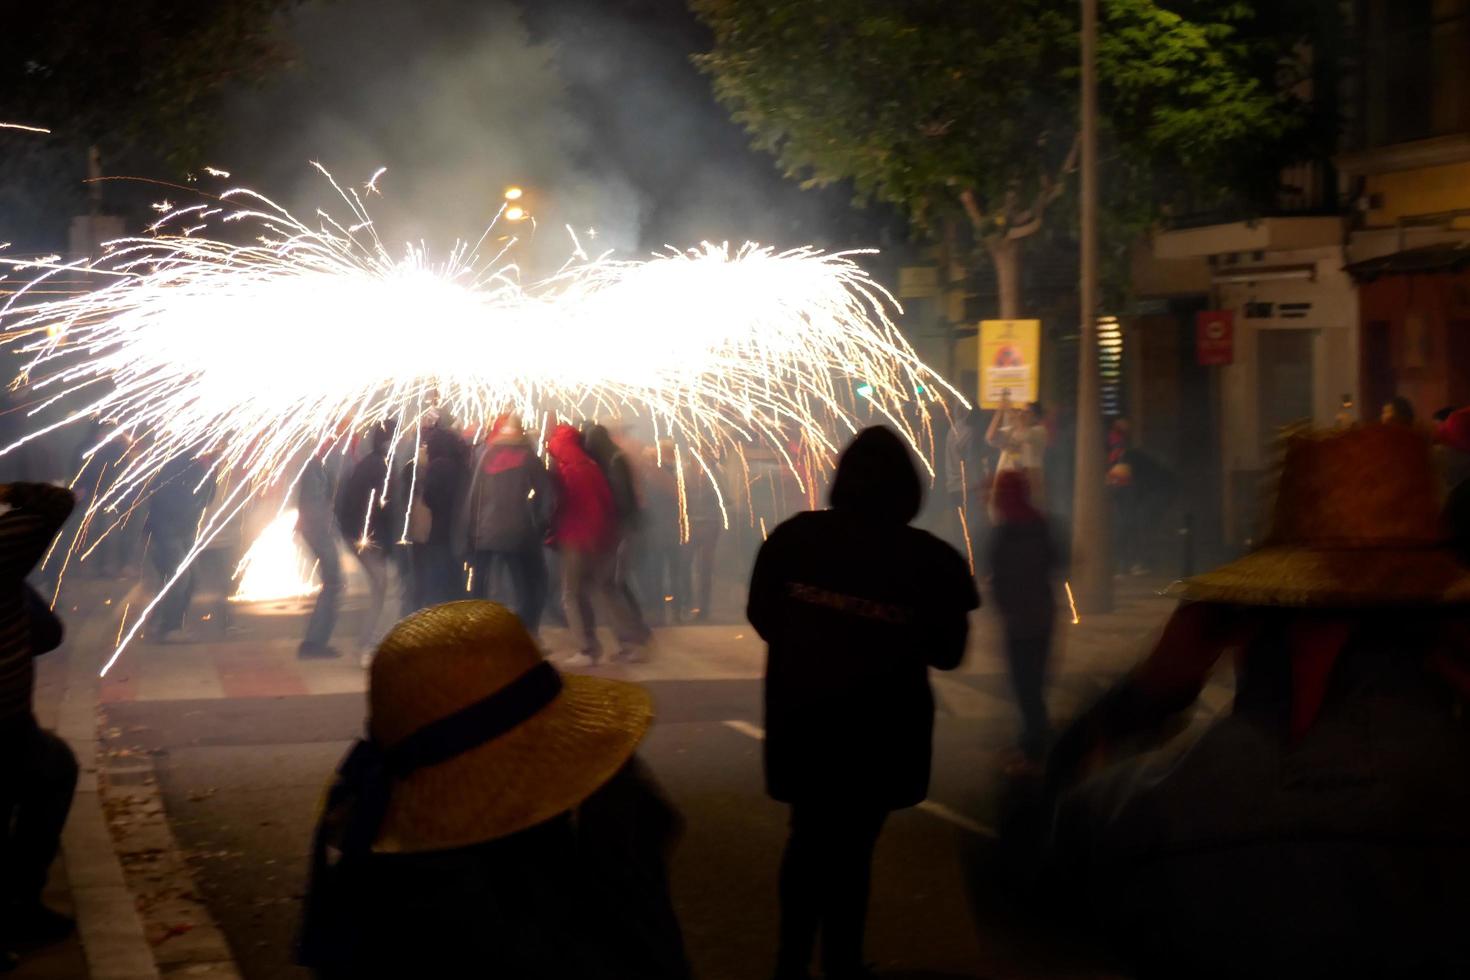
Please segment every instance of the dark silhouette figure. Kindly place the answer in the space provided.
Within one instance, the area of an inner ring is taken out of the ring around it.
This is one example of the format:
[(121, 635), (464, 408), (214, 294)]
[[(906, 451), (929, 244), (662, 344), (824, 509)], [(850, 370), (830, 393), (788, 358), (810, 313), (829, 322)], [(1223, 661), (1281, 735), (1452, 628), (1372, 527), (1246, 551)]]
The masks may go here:
[(594, 424), (587, 429), (585, 436), (585, 449), (602, 470), (611, 491), (616, 512), (617, 534), (614, 574), (614, 585), (622, 594), (625, 606), (637, 620), (640, 643), (646, 644), (651, 637), (642, 606), (633, 587), (633, 580), (642, 539), (644, 516), (632, 463), (604, 425)]
[(681, 622), (690, 604), (688, 576), (681, 539), (681, 517), (673, 441), (665, 439), (659, 447), (649, 447), (644, 451), (643, 484), (646, 504), (642, 543), (642, 575), (640, 585), (653, 611), (652, 619), (671, 625)]
[(421, 610), (395, 626), (371, 663), (369, 731), (344, 758), (318, 824), (298, 958), (325, 979), (501, 977), (519, 980), (687, 980), (689, 971), (668, 885), (668, 863), (681, 826), (680, 819), (634, 754), (652, 718), (650, 696), (634, 685), (602, 678), (561, 675), (541, 657), (530, 635), (508, 610), (491, 602), (463, 601)]
[(41, 905), (41, 896), (71, 804), (78, 772), (75, 756), (63, 740), (39, 727), (33, 712), (34, 658), (60, 646), (63, 626), (25, 580), (67, 520), (76, 502), (70, 491), (47, 484), (13, 483), (0, 486), (0, 502), (8, 508), (0, 517), (0, 951), (0, 972), (15, 964), (11, 951), (57, 942), (72, 931), (73, 921)]
[(806, 977), (819, 933), (826, 977), (865, 977), (862, 955), (872, 851), (889, 811), (923, 801), (930, 776), (934, 703), (927, 670), (955, 668), (962, 658), (968, 631), (968, 612), (980, 603), (966, 560), (938, 538), (907, 525), (917, 514), (923, 497), (918, 473), (906, 447), (892, 431), (878, 426), (862, 431), (840, 457), (827, 511), (800, 513), (777, 527), (758, 553), (750, 587), (747, 617), (769, 647), (765, 684), (765, 774), (769, 795), (791, 805), (791, 828), (780, 876), (781, 921), (778, 977)]
[(429, 513), (430, 523), (427, 541), (414, 547), (414, 570), (415, 588), (420, 607), (466, 598), (464, 576), (458, 560), (461, 549), (456, 539), (456, 527), (469, 478), (469, 448), (458, 434), (448, 429), (435, 427), (426, 433), (427, 466), (419, 478), (423, 480), (423, 501)]
[(196, 540), (202, 516), (213, 497), (214, 487), (208, 458), (181, 455), (175, 457), (162, 467), (154, 482), (145, 529), (149, 537), (149, 552), (162, 589), (167, 586), (167, 592), (152, 613), (152, 635), (155, 640), (166, 640), (182, 631), (196, 585), (196, 573), (191, 563), (169, 587), (168, 582), (180, 568)]
[(378, 636), (378, 621), (387, 601), (389, 582), (389, 561), (394, 533), (394, 514), (382, 498), (388, 491), (388, 452), (394, 440), (394, 426), (379, 425), (371, 431), (371, 451), (354, 465), (340, 486), (335, 504), (336, 515), (340, 532), (349, 543), (358, 562), (369, 581), (370, 591), (368, 614), (364, 619), (360, 639), (361, 656), (365, 667)]
[(332, 469), (327, 465), (332, 449), (328, 446), (318, 451), (306, 464), (298, 484), (297, 500), (298, 512), (296, 531), (316, 559), (318, 576), (322, 587), (316, 598), (298, 654), (302, 658), (328, 658), (340, 655), (329, 643), (337, 621), (344, 580), (339, 554), (339, 541), (332, 511), (335, 489)]
[(1022, 722), (1020, 749), (1029, 763), (1041, 762), (1050, 736), (1045, 697), (1046, 670), (1057, 611), (1052, 579), (1058, 560), (1046, 519), (1031, 503), (1026, 474), (1015, 470), (999, 473), (993, 492), (993, 507), (997, 522), (991, 538), (989, 560), (994, 598), (1004, 625), (1006, 661)]

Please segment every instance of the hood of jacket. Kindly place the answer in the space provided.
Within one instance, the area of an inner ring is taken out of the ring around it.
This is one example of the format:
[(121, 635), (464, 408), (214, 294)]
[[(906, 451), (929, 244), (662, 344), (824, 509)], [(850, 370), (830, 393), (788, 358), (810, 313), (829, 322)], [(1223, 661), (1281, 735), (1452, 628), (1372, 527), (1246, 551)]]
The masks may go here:
[(583, 445), (588, 455), (596, 461), (605, 471), (610, 468), (615, 458), (621, 452), (620, 448), (613, 439), (609, 430), (601, 424), (595, 424), (588, 428), (584, 436)]
[(547, 450), (553, 458), (562, 463), (589, 459), (585, 448), (582, 434), (573, 426), (565, 424), (555, 426), (548, 439)]
[(843, 452), (839, 460), (829, 499), (833, 509), (859, 514), (880, 521), (907, 524), (917, 516), (923, 500), (922, 484), (909, 449), (890, 428), (875, 426), (862, 430)]
[(529, 439), (522, 434), (512, 433), (503, 433), (495, 436), (487, 445), (480, 464), (482, 472), (493, 475), (515, 469), (534, 461), (539, 465)]

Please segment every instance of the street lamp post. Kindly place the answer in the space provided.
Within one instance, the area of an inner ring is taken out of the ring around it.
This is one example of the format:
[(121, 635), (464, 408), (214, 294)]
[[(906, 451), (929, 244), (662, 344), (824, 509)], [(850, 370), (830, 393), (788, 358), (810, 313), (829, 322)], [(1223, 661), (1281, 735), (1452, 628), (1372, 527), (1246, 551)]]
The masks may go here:
[(1079, 612), (1098, 613), (1110, 611), (1113, 604), (1113, 580), (1110, 556), (1107, 504), (1104, 482), (1103, 440), (1097, 352), (1098, 277), (1097, 178), (1097, 0), (1081, 0), (1081, 151), (1080, 168), (1081, 228), (1080, 320), (1076, 440), (1073, 519), (1072, 582)]

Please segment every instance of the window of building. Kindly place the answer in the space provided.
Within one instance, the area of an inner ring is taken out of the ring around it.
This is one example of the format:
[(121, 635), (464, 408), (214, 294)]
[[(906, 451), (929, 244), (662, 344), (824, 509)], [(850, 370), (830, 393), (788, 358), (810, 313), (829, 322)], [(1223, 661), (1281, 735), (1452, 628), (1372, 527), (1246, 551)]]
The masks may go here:
[(1380, 146), (1466, 131), (1470, 126), (1470, 8), (1470, 0), (1367, 0), (1364, 20), (1363, 53), (1364, 60), (1367, 134), (1369, 146)]

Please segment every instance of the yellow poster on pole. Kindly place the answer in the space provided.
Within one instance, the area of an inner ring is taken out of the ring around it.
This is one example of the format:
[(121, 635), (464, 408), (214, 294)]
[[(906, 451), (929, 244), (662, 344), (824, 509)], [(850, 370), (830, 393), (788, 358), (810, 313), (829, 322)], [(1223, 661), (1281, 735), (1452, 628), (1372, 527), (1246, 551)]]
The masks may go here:
[(1037, 401), (1039, 390), (1040, 352), (1040, 320), (981, 320), (979, 352), (980, 408), (996, 409), (1007, 392), (1013, 406)]

